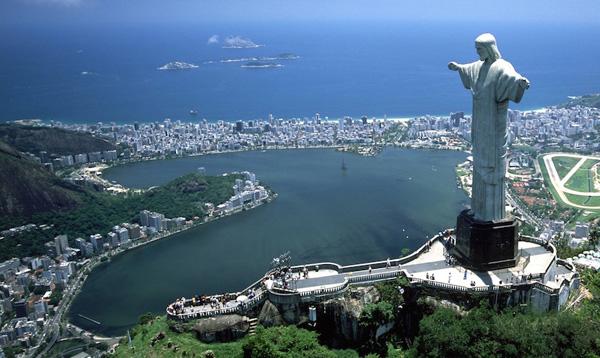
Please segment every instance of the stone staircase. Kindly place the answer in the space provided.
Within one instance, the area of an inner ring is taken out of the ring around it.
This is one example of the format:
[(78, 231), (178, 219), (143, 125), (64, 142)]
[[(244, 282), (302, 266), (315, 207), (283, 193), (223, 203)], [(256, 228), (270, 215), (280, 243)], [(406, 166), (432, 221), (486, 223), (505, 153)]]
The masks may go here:
[(249, 318), (248, 320), (249, 326), (248, 335), (253, 336), (251, 335), (255, 335), (256, 331), (256, 327), (258, 326), (258, 319), (256, 318)]

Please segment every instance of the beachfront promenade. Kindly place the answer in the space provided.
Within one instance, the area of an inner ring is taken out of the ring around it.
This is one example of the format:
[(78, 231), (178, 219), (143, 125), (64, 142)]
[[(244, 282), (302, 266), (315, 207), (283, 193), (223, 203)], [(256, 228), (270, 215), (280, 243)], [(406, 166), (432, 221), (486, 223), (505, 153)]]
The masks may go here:
[(560, 307), (565, 303), (570, 291), (578, 287), (579, 277), (572, 266), (556, 258), (555, 249), (551, 244), (544, 243), (532, 238), (523, 237), (519, 242), (519, 260), (515, 267), (491, 271), (479, 272), (466, 269), (456, 262), (450, 254), (454, 240), (453, 231), (446, 231), (435, 236), (410, 255), (401, 258), (344, 266), (329, 262), (278, 268), (269, 271), (261, 278), (240, 292), (210, 296), (200, 296), (179, 299), (167, 306), (167, 315), (172, 319), (187, 320), (234, 313), (244, 314), (258, 307), (266, 299), (277, 304), (315, 303), (341, 295), (351, 286), (363, 286), (404, 276), (414, 285), (439, 290), (461, 293), (492, 293), (516, 291), (525, 289), (549, 296), (544, 298), (542, 304), (552, 301), (549, 297), (555, 296), (556, 305)]

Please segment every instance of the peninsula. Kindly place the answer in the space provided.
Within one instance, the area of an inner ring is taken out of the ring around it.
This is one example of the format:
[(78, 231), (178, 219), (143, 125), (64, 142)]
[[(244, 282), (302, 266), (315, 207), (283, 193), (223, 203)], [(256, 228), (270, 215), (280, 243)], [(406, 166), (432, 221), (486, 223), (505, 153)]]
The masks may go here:
[[(4, 236), (0, 242), (3, 261), (0, 265), (0, 273), (3, 283), (16, 287), (22, 285), (16, 281), (17, 276), (28, 280), (29, 286), (23, 290), (23, 299), (35, 303), (35, 313), (44, 316), (52, 314), (39, 329), (30, 319), (34, 316), (18, 311), (7, 312), (10, 322), (1, 332), (11, 332), (25, 326), (30, 327), (29, 336), (31, 344), (27, 352), (44, 356), (59, 336), (59, 327), (63, 327), (64, 316), (91, 271), (99, 265), (126, 251), (138, 248), (149, 243), (238, 212), (254, 208), (272, 200), (276, 195), (261, 185), (254, 174), (249, 172), (237, 172), (218, 176), (206, 176), (199, 173), (192, 173), (176, 179), (163, 186), (134, 191), (128, 189), (123, 193), (109, 194), (86, 191), (77, 210), (43, 213), (32, 217), (33, 222), (54, 223), (50, 225), (31, 224), (3, 231)], [(85, 332), (69, 323), (66, 328), (72, 333), (80, 335)], [(90, 335), (95, 343), (110, 342), (108, 338), (94, 338)], [(13, 335), (5, 336), (11, 346), (15, 341)]]

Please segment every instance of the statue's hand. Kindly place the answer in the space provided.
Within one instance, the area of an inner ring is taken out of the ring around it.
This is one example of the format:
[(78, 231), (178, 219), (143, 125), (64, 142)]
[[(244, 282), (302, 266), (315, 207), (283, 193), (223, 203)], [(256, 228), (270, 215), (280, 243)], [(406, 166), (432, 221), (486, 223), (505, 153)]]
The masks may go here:
[(453, 71), (457, 71), (459, 69), (459, 65), (455, 62), (452, 62), (448, 63), (448, 68)]
[(520, 79), (518, 83), (520, 87), (524, 89), (528, 89), (530, 85), (530, 83), (528, 79), (524, 77)]

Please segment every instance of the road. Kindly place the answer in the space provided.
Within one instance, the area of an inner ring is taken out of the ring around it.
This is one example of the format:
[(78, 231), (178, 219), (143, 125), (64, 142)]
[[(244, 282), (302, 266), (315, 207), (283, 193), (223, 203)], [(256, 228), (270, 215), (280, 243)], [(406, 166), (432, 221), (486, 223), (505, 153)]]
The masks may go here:
[(506, 196), (507, 202), (520, 212), (524, 221), (532, 225), (538, 229), (547, 227), (542, 219), (536, 216), (524, 205), (518, 200), (513, 197), (509, 191), (507, 191)]
[[(87, 266), (82, 267), (72, 279), (73, 284), (69, 285), (63, 293), (63, 296), (59, 304), (55, 314), (51, 319), (49, 323), (45, 324), (39, 342), (45, 342), (48, 336), (51, 338), (44, 350), (37, 354), (38, 357), (44, 357), (48, 351), (49, 351), (59, 338), (62, 324), (62, 317), (67, 312), (72, 300), (80, 288), (82, 283), (82, 279), (86, 274), (86, 268), (95, 266), (99, 260), (99, 258), (94, 258)], [(28, 357), (33, 357), (39, 346), (39, 345), (29, 350), (26, 355)]]

